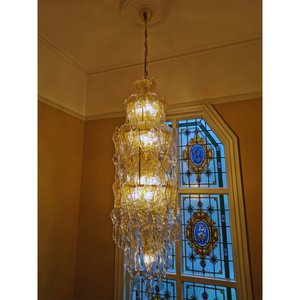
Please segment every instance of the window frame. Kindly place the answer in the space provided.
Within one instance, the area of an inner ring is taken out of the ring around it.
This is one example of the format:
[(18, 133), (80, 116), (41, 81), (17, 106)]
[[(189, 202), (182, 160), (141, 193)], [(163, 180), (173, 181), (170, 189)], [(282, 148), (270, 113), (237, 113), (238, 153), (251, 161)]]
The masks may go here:
[[(210, 103), (201, 104), (185, 107), (174, 107), (167, 109), (167, 120), (172, 122), (172, 128), (177, 128), (177, 121), (190, 118), (203, 118), (224, 146), (227, 183), (227, 187), (217, 188), (204, 187), (196, 188), (181, 188), (179, 183), (179, 192), (178, 203), (181, 208), (181, 194), (200, 194), (205, 195), (212, 194), (224, 194), (228, 195), (228, 201), (233, 252), (234, 270), (235, 279), (227, 279), (217, 278), (188, 274), (183, 273), (181, 260), (182, 258), (182, 226), (180, 222), (180, 241), (175, 243), (175, 252), (176, 274), (168, 272), (166, 278), (176, 280), (177, 295), (177, 299), (183, 299), (183, 292), (182, 288), (183, 282), (194, 282), (212, 285), (217, 285), (236, 288), (237, 300), (253, 300), (247, 238), (245, 212), (244, 205), (239, 154), (238, 139)], [(129, 283), (130, 277), (124, 268), (123, 259), (123, 251), (115, 244), (115, 263), (114, 286), (114, 300), (122, 300), (129, 299)], [(177, 168), (178, 181), (180, 181), (180, 167)]]

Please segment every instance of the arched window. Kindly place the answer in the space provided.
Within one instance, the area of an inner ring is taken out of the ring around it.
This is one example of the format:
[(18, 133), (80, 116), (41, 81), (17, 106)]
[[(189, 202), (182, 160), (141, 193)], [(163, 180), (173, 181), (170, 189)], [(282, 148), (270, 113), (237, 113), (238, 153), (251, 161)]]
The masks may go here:
[[(177, 169), (179, 190), (179, 202), (182, 212), (180, 239), (172, 251), (172, 262), (169, 266), (163, 289), (157, 287), (157, 293), (158, 299), (187, 300), (217, 299), (236, 300), (252, 300), (252, 295), (245, 223), (243, 198), (240, 171), (237, 138), (209, 103), (181, 109), (172, 108), (168, 110), (168, 125), (178, 130), (178, 165)], [(124, 273), (121, 251), (116, 248), (115, 300), (128, 299), (136, 300), (136, 293), (130, 296), (129, 291), (130, 277)], [(143, 277), (141, 280), (139, 295), (140, 299), (147, 299)]]

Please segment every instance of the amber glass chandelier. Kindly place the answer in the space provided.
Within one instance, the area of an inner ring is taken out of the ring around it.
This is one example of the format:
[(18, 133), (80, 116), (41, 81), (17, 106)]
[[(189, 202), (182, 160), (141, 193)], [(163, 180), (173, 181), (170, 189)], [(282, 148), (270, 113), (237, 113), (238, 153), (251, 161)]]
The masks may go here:
[(147, 38), (147, 24), (152, 16), (152, 11), (148, 9), (141, 9), (140, 15), (145, 25), (145, 53), (144, 76), (133, 84), (136, 92), (124, 101), (126, 112), (126, 123), (114, 131), (113, 138), (115, 146), (115, 154), (113, 160), (116, 168), (115, 181), (113, 185), (113, 190), (115, 199), (114, 208), (111, 213), (111, 217), (113, 224), (113, 239), (124, 252), (124, 264), (132, 279), (131, 292), (139, 289), (141, 275), (146, 283), (148, 297), (154, 296), (155, 290), (154, 280), (157, 276), (158, 286), (162, 289), (162, 278), (165, 274), (167, 268), (171, 262), (170, 252), (175, 242), (179, 240), (179, 222), (181, 218), (181, 213), (178, 204), (178, 190), (176, 170), (177, 165), (176, 150), (177, 132), (165, 124), (166, 102), (164, 98), (159, 98), (155, 93), (156, 83), (154, 78), (148, 79), (147, 62), (148, 49)]

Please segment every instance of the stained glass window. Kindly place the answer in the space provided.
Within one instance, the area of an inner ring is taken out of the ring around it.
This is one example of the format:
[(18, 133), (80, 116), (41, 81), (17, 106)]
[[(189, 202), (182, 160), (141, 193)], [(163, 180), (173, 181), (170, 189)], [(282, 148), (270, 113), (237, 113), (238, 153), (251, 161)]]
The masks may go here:
[(181, 195), (182, 219), (182, 247), (183, 253), (182, 257), (183, 263), (183, 272), (189, 274), (234, 279), (234, 274), (231, 237), (229, 216), (228, 195), (190, 195)]
[(236, 290), (233, 288), (221, 286), (213, 285), (209, 285), (198, 283), (184, 282), (183, 286), (184, 290), (184, 300), (236, 300)]
[(217, 137), (205, 121), (202, 118), (198, 119), (180, 120), (178, 123), (179, 145), (180, 185), (182, 187), (227, 187), (225, 160), (224, 146)]
[[(253, 299), (248, 296), (249, 290), (241, 295), (237, 280), (234, 265), (236, 261), (233, 256), (234, 251), (231, 232), (235, 229), (231, 227), (230, 217), (233, 213), (229, 210), (233, 204), (228, 202), (234, 198), (231, 186), (227, 186), (227, 176), (233, 172), (230, 164), (227, 171), (225, 153), (232, 153), (224, 147), (230, 147), (227, 143), (223, 144), (207, 122), (202, 118), (184, 119), (174, 119), (165, 123), (170, 127), (177, 128), (178, 136), (178, 165), (177, 169), (179, 194), (179, 201), (182, 212), (180, 245), (178, 242), (172, 249), (169, 266), (166, 270), (166, 277), (160, 285), (155, 284), (156, 299), (167, 300), (171, 299), (186, 300), (236, 300)], [(146, 294), (147, 288), (141, 275), (140, 282), (140, 290), (133, 293), (130, 300), (148, 300)]]
[[(176, 286), (176, 282), (175, 280), (167, 279), (163, 279), (163, 281), (161, 285), (157, 285), (157, 279), (155, 279), (155, 285), (154, 283), (155, 289), (155, 298), (153, 299), (162, 299), (162, 298), (166, 300), (177, 300), (177, 297), (176, 292), (177, 294)], [(145, 282), (141, 276), (140, 278), (140, 287), (139, 296), (137, 291), (134, 291), (131, 297), (131, 300), (149, 300), (149, 299), (146, 295), (146, 290), (147, 288)]]

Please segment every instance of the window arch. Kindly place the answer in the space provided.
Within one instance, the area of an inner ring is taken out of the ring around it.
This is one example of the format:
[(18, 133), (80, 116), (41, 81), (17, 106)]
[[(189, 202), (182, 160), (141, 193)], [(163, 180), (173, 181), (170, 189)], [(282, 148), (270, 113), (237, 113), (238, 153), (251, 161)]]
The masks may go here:
[[(170, 108), (167, 115), (168, 125), (178, 130), (178, 166), (179, 204), (182, 210), (180, 241), (176, 243), (172, 253), (172, 262), (169, 267), (164, 283), (164, 290), (157, 288), (157, 294), (166, 300), (226, 299), (251, 300), (252, 295), (243, 199), (237, 138), (210, 104), (206, 103), (185, 108)], [(128, 299), (136, 300), (136, 294), (130, 297), (129, 292), (130, 278), (124, 271), (121, 250), (116, 247), (115, 282), (115, 300)], [(141, 278), (140, 299), (148, 299), (145, 295), (145, 287)]]

